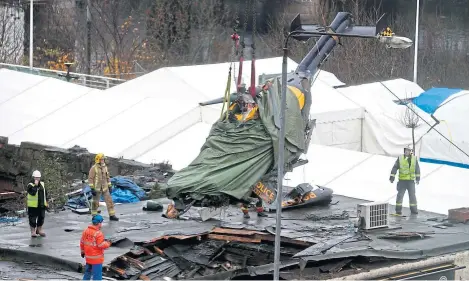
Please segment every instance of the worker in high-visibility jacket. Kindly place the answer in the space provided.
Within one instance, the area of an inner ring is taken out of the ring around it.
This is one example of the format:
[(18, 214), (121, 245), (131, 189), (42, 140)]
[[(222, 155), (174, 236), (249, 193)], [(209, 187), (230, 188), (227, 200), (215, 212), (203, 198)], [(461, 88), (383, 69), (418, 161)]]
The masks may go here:
[(46, 235), (42, 230), (45, 218), (45, 213), (48, 209), (47, 194), (44, 183), (41, 179), (41, 172), (37, 170), (32, 173), (32, 180), (27, 186), (27, 205), (31, 237), (46, 236)]
[(102, 268), (104, 261), (104, 250), (110, 247), (111, 243), (105, 240), (104, 236), (101, 230), (103, 219), (102, 215), (97, 215), (93, 216), (92, 221), (92, 225), (89, 225), (87, 229), (83, 231), (82, 236), (80, 241), (81, 257), (85, 258), (86, 262), (85, 271), (83, 280), (92, 280), (89, 278), (93, 277), (93, 280), (102, 280)]
[(397, 184), (397, 189), (398, 193), (396, 199), (396, 214), (401, 216), (402, 212), (402, 208), (403, 198), (407, 190), (408, 192), (410, 209), (412, 214), (418, 214), (417, 203), (415, 188), (415, 183), (418, 185), (420, 181), (420, 169), (418, 161), (414, 155), (412, 149), (408, 148), (404, 148), (404, 155), (399, 156), (394, 165), (391, 172), (390, 178), (390, 182), (393, 184), (397, 170), (399, 170), (399, 180)]
[(108, 169), (105, 162), (105, 158), (104, 154), (100, 153), (95, 156), (95, 164), (91, 167), (89, 172), (88, 183), (91, 188), (92, 196), (93, 194), (91, 213), (94, 217), (98, 212), (99, 206), (99, 202), (102, 194), (104, 198), (110, 219), (110, 220), (115, 221), (119, 220), (115, 215), (114, 204), (112, 198), (110, 194), (112, 192), (111, 188), (112, 186)]

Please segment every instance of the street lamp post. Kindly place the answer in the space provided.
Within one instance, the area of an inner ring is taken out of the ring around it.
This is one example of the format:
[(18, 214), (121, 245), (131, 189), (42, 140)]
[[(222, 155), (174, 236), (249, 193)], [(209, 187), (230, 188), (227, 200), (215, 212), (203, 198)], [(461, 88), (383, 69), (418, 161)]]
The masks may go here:
[(34, 0), (30, 0), (30, 32), (29, 53), (29, 62), (30, 70), (34, 69), (33, 68), (33, 14), (34, 16), (33, 9)]
[(86, 52), (87, 60), (87, 74), (90, 75), (91, 73), (91, 13), (90, 8), (91, 10), (90, 4), (90, 0), (87, 0), (86, 5), (87, 20), (86, 24), (87, 34), (87, 45), (86, 49), (87, 53)]
[(419, 31), (419, 20), (420, 0), (416, 0), (416, 14), (415, 33), (415, 37), (414, 42), (415, 40), (414, 49), (414, 61), (413, 78), (413, 82), (416, 83), (417, 83), (418, 63), (418, 49), (419, 41), (418, 43)]
[[(283, 187), (284, 165), (285, 137), (285, 122), (286, 100), (287, 78), (288, 43), (290, 37), (300, 40), (307, 40), (312, 37), (323, 36), (323, 35), (330, 36), (333, 38), (344, 37), (362, 38), (373, 39), (378, 39), (381, 43), (385, 44), (387, 48), (393, 48), (404, 49), (408, 48), (412, 45), (412, 41), (409, 38), (394, 36), (393, 32), (390, 36), (382, 36), (378, 34), (384, 30), (380, 30), (377, 34), (371, 35), (367, 34), (369, 31), (342, 33), (329, 32), (316, 30), (317, 31), (308, 31), (303, 29), (300, 24), (300, 30), (294, 30), (289, 32), (284, 42), (283, 51), (281, 89), (280, 128), (278, 150), (278, 162), (277, 190), (276, 223), (275, 243), (274, 266), (274, 280), (279, 280), (280, 258), (281, 223)], [(300, 21), (298, 15), (296, 20)]]

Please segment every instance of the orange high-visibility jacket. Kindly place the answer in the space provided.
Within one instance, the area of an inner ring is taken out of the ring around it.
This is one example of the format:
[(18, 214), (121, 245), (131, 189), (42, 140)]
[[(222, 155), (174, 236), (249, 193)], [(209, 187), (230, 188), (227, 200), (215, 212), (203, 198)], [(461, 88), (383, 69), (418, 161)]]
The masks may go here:
[(103, 233), (94, 225), (90, 225), (87, 229), (83, 231), (82, 236), (80, 243), (81, 252), (85, 254), (86, 264), (100, 264), (104, 263), (104, 250), (110, 247), (112, 243), (105, 241)]

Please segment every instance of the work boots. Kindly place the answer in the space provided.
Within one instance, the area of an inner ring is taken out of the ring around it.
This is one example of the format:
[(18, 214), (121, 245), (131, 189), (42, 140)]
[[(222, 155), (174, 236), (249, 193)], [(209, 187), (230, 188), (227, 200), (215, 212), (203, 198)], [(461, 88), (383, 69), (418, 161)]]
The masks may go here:
[(256, 209), (258, 217), (268, 217), (268, 215), (264, 212), (264, 208), (262, 207), (257, 207)]
[(36, 233), (42, 237), (45, 237), (46, 235), (42, 230), (42, 225), (41, 227), (37, 227)]
[(31, 237), (38, 237), (37, 233), (36, 232), (36, 228), (32, 227), (30, 227), (31, 235)]
[(263, 211), (261, 212), (259, 212), (257, 213), (258, 217), (268, 217), (268, 215)]
[(108, 218), (112, 221), (119, 221), (119, 218), (114, 215), (113, 215)]

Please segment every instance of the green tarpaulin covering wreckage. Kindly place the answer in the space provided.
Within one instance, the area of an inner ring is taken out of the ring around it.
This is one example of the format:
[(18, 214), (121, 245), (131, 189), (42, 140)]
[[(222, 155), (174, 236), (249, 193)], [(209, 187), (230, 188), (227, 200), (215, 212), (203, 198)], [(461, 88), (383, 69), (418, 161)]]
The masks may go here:
[[(260, 118), (242, 123), (225, 120), (217, 121), (213, 126), (198, 156), (190, 165), (176, 173), (168, 182), (167, 198), (176, 198), (185, 193), (195, 200), (200, 200), (206, 196), (228, 195), (237, 199), (247, 199), (251, 193), (252, 186), (271, 170), (275, 168), (277, 156), (279, 128), (275, 125), (274, 116), (279, 112), (273, 108), (280, 103), (281, 95), (279, 79), (273, 79), (272, 87), (257, 100)], [(287, 88), (285, 156), (286, 160), (305, 149), (305, 125), (298, 100), (291, 90)]]

